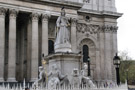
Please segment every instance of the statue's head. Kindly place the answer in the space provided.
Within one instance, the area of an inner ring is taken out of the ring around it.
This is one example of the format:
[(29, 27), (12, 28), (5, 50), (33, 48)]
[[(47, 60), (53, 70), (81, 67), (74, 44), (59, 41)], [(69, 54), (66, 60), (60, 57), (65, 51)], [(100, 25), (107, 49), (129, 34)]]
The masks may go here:
[(83, 64), (84, 69), (87, 69), (88, 67), (86, 63)]
[(74, 68), (72, 74), (73, 72), (73, 76), (78, 76), (79, 74), (79, 72), (77, 68)]
[(39, 72), (40, 72), (44, 69), (43, 66), (39, 66)]
[(65, 16), (66, 12), (65, 13), (65, 8), (63, 6), (61, 9), (61, 16)]

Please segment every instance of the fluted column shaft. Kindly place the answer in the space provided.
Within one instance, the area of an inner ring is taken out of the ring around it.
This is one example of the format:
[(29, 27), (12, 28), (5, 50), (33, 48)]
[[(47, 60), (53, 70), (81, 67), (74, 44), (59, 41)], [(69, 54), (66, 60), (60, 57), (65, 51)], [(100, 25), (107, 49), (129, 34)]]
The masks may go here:
[(49, 15), (47, 14), (42, 14), (42, 54), (47, 55), (48, 55), (48, 23)]
[(9, 11), (9, 50), (8, 54), (9, 52), (8, 61), (8, 80), (9, 82), (13, 82), (16, 81), (15, 76), (16, 66), (15, 61), (16, 63), (16, 21), (17, 11), (13, 9)]
[(38, 24), (39, 14), (37, 13), (32, 13), (32, 46), (31, 59), (31, 81), (35, 81), (38, 77), (38, 45), (39, 47), (38, 42)]
[(3, 77), (4, 73), (4, 56), (5, 42), (5, 17), (6, 9), (2, 8), (0, 8), (0, 82), (3, 82), (4, 81)]

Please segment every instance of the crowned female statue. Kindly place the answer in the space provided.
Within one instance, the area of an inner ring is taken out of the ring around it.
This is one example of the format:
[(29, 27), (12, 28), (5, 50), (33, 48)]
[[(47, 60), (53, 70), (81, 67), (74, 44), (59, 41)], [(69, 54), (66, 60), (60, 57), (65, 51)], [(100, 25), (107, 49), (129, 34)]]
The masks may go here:
[(70, 24), (67, 17), (64, 15), (66, 15), (64, 7), (61, 9), (61, 16), (59, 16), (56, 22), (56, 31), (55, 29), (56, 33), (56, 37), (55, 44), (54, 49), (55, 47), (55, 52), (71, 52), (70, 36), (70, 32), (69, 28)]

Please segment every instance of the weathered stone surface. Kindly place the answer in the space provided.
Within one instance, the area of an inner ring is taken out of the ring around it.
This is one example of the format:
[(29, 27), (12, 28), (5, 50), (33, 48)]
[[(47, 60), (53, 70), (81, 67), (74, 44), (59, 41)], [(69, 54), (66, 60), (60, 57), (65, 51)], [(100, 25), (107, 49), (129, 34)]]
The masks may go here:
[[(22, 71), (24, 75), (21, 75), (21, 78), (27, 78), (28, 81), (38, 78), (38, 67), (41, 62), (41, 54), (48, 55), (48, 45), (49, 47), (48, 40), (55, 41), (55, 22), (60, 14), (61, 9), (61, 5), (65, 5), (66, 15), (72, 25), (68, 28), (71, 30), (70, 35), (71, 46), (73, 53), (78, 53), (83, 54), (83, 45), (87, 45), (89, 49), (89, 53), (88, 55), (91, 59), (90, 66), (91, 76), (93, 80), (98, 81), (107, 81), (105, 80), (115, 81), (116, 77), (115, 76), (115, 71), (114, 66), (112, 60), (113, 57), (117, 51), (117, 29), (118, 31), (117, 23), (117, 19), (123, 14), (116, 12), (115, 1), (116, 0), (64, 0), (66, 1), (60, 0), (50, 0), (52, 1), (44, 0), (37, 1), (27, 0), (0, 0), (0, 6), (3, 7), (0, 11), (0, 62), (1, 71), (0, 76), (1, 81), (3, 80), (3, 76), (4, 70), (2, 67), (4, 67), (4, 62), (8, 67), (8, 73), (6, 70), (4, 74), (8, 74), (8, 81), (15, 81), (16, 75), (15, 77), (16, 70), (20, 70), (16, 66), (22, 65), (22, 69), (26, 64), (27, 71), (25, 72), (23, 68)], [(65, 69), (69, 73), (71, 68), (76, 67), (80, 70), (83, 63), (83, 56), (80, 61), (76, 61), (81, 57), (74, 54), (66, 54), (62, 55), (57, 53), (51, 56), (49, 63), (53, 63), (57, 62), (62, 72), (65, 73), (64, 71)], [(17, 52), (24, 52), (25, 48), (28, 54), (26, 55), (17, 56), (16, 49), (17, 44), (22, 49), (17, 49)], [(28, 38), (24, 38), (23, 42), (16, 42), (16, 37), (17, 35), (20, 41), (19, 35), (27, 37)], [(26, 19), (25, 17), (21, 16), (22, 13), (28, 17), (25, 25), (19, 25), (18, 23), (22, 24), (21, 20)], [(16, 27), (18, 27), (17, 31), (24, 29), (27, 29), (25, 33), (19, 33), (21, 34), (16, 33)], [(7, 39), (8, 44), (5, 45), (5, 40), (4, 35), (8, 36)], [(4, 32), (6, 25), (7, 31), (9, 27), (9, 34)], [(6, 14), (3, 8), (8, 9)], [(4, 54), (5, 51), (9, 53), (8, 54)], [(8, 57), (8, 60), (3, 57)], [(18, 15), (16, 10), (20, 13)], [(3, 50), (5, 46), (6, 50)], [(32, 13), (32, 17), (29, 17), (31, 15)], [(9, 14), (9, 19), (7, 18)], [(4, 22), (6, 18), (6, 23)], [(48, 57), (49, 59), (50, 55), (46, 57)], [(17, 61), (21, 60), (21, 62)]]
[(4, 75), (3, 77), (4, 73), (4, 58), (5, 54), (4, 50), (5, 46), (5, 17), (6, 9), (4, 8), (0, 8), (0, 82), (3, 82), (4, 80)]
[(9, 13), (10, 11), (9, 20), (10, 18), (9, 23), (9, 49), (8, 64), (8, 81), (11, 82), (15, 82), (16, 80), (15, 76), (16, 64), (16, 23), (17, 11), (14, 9), (10, 9)]
[(38, 45), (39, 47), (38, 42), (38, 26), (39, 14), (37, 13), (32, 13), (32, 47), (31, 60), (31, 81), (35, 81), (38, 77)]
[(55, 64), (57, 65), (59, 70), (60, 70), (63, 75), (68, 75), (68, 78), (70, 82), (72, 78), (72, 70), (75, 68), (77, 68), (79, 71), (81, 67), (80, 64), (81, 55), (79, 54), (65, 53), (57, 53), (55, 54), (49, 55), (45, 57), (45, 60), (49, 61), (48, 62), (48, 69), (51, 70), (52, 65)]

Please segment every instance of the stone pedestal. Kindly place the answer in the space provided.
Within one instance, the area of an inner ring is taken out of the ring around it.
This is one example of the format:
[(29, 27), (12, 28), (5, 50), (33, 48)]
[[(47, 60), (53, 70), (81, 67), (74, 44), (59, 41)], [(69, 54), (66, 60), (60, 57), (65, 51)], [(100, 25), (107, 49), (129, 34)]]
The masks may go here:
[(54, 49), (55, 47), (55, 53), (63, 52), (63, 53), (67, 52), (71, 53), (72, 52), (71, 48), (71, 44), (69, 43), (64, 43), (66, 44), (61, 44), (55, 45)]
[(48, 67), (50, 71), (53, 64), (56, 64), (61, 73), (61, 74), (66, 75), (67, 75), (70, 82), (73, 80), (71, 80), (72, 78), (72, 72), (74, 68), (77, 68), (80, 72), (81, 67), (80, 66), (81, 64), (80, 63), (81, 55), (80, 54), (66, 53), (54, 53), (56, 54), (49, 55), (45, 57), (45, 60), (49, 61), (48, 62)]

